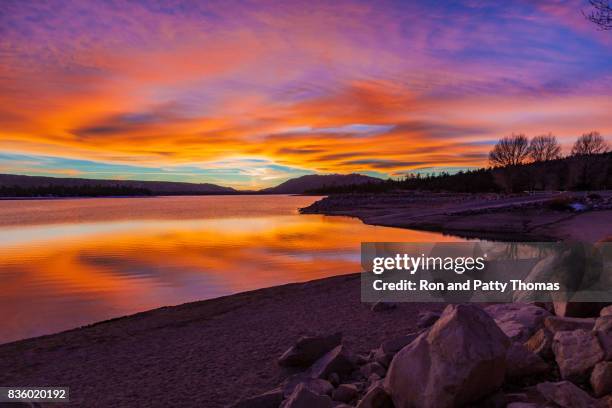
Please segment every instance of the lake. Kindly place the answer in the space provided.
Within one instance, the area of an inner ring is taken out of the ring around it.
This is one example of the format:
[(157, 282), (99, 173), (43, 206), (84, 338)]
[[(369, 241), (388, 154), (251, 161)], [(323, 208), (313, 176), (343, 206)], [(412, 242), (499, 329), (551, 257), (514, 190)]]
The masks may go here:
[(218, 196), (0, 201), (0, 343), (51, 333), (158, 307), (217, 297), (248, 290), (360, 271), (360, 242), (365, 241), (417, 242), (436, 241), (456, 241), (461, 239), (434, 233), (364, 225), (357, 219), (316, 215), (299, 215), (297, 209), (308, 205), (320, 197), (276, 196)]

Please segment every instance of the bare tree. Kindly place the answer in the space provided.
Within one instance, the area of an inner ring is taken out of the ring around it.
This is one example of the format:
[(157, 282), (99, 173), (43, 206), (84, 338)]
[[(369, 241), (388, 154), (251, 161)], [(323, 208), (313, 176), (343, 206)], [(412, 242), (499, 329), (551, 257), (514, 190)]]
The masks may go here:
[(573, 146), (571, 151), (571, 155), (589, 155), (603, 153), (607, 152), (609, 147), (599, 132), (593, 131), (592, 132), (586, 133), (579, 137)]
[(524, 163), (529, 156), (529, 142), (527, 138), (524, 134), (513, 134), (510, 136), (506, 136), (499, 140), (489, 154), (489, 160), (492, 165), (496, 167), (501, 166), (516, 165)]
[(590, 5), (592, 6), (592, 10), (588, 13), (583, 12), (586, 18), (597, 25), (603, 30), (612, 30), (612, 7), (609, 0), (589, 0)]
[(547, 161), (557, 159), (561, 157), (561, 147), (557, 141), (556, 137), (550, 133), (549, 134), (536, 136), (531, 140), (529, 147), (529, 154), (532, 160), (536, 162)]

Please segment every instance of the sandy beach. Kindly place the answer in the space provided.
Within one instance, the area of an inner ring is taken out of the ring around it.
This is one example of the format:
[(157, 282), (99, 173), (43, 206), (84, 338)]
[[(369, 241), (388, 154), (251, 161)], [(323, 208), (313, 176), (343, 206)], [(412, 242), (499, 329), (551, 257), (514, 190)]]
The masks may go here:
[(276, 359), (301, 336), (310, 333), (343, 333), (343, 342), (356, 351), (367, 352), (385, 339), (413, 331), (418, 312), (427, 308), (441, 310), (445, 305), (404, 303), (394, 310), (375, 312), (360, 302), (359, 274), (355, 274), (263, 289), (205, 301), (158, 309), (57, 334), (0, 345), (0, 383), (18, 386), (70, 386), (71, 405), (91, 407), (184, 406), (224, 407), (244, 398), (262, 393), (276, 387), (290, 373), (276, 365)]

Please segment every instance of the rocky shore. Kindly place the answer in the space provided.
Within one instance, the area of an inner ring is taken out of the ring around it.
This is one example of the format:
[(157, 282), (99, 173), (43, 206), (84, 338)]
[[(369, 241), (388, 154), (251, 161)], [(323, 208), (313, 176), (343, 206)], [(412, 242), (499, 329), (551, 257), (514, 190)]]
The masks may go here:
[(291, 367), (298, 371), (270, 391), (238, 402), (234, 408), (394, 408), (451, 408), (455, 407), (510, 408), (612, 408), (612, 306), (604, 307), (597, 318), (576, 318), (556, 316), (546, 309), (532, 304), (499, 304), (481, 307), (477, 305), (448, 305), (441, 314), (430, 312), (421, 313), (417, 325), (421, 330), (386, 339), (367, 354), (356, 353), (343, 342), (340, 333), (302, 337), (279, 357), (279, 367)]
[(343, 194), (326, 197), (301, 210), (305, 214), (339, 215), (357, 217), (366, 224), (436, 231), (466, 237), (500, 240), (532, 241), (573, 240), (596, 242), (612, 234), (609, 227), (612, 223), (612, 191), (589, 193), (568, 193), (546, 192), (534, 194), (518, 194), (510, 195), (419, 192), (412, 191), (380, 194)]

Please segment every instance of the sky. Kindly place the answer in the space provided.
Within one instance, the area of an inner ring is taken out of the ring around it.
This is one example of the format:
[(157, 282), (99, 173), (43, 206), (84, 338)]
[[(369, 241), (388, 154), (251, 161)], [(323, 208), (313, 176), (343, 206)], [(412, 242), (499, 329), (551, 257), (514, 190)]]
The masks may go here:
[(601, 31), (581, 15), (589, 9), (583, 0), (503, 1), (317, 1), (74, 0), (42, 1), (3, 0), (0, 4), (0, 173), (97, 178), (209, 182), (244, 189), (267, 187), (299, 175), (356, 172), (381, 177), (398, 177), (415, 172), (455, 171), (487, 165), (487, 154), (497, 139), (515, 132), (531, 136), (551, 132), (557, 136), (567, 153), (577, 136), (596, 129), (609, 140), (612, 134), (612, 32)]

